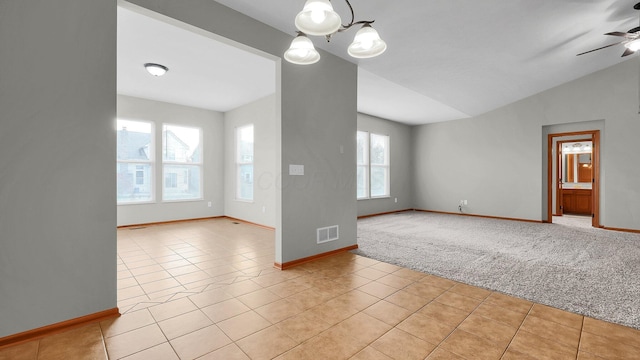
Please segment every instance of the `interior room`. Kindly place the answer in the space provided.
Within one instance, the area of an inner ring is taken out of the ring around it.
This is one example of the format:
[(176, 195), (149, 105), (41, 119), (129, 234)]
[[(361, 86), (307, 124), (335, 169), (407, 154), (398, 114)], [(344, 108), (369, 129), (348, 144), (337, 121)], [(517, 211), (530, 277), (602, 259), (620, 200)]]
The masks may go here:
[[(200, 1), (124, 0), (105, 2), (66, 0), (54, 2), (0, 2), (0, 170), (0, 358), (183, 359), (228, 358), (461, 359), (558, 358), (587, 359), (632, 358), (640, 351), (640, 314), (621, 299), (606, 305), (626, 313), (620, 321), (574, 310), (571, 299), (567, 307), (434, 272), (367, 255), (364, 227), (371, 218), (389, 221), (390, 234), (409, 228), (393, 214), (448, 216), (472, 225), (481, 220), (513, 223), (517, 226), (564, 226), (606, 235), (605, 248), (632, 267), (640, 231), (640, 160), (635, 149), (640, 128), (640, 66), (636, 52), (639, 15), (631, 1), (573, 2), (399, 3), (380, 1), (326, 1), (342, 18), (327, 35), (301, 28), (296, 16), (309, 2)], [(632, 294), (638, 286), (624, 276), (621, 285)], [(577, 273), (567, 285), (578, 289), (584, 286)], [(359, 44), (357, 33), (370, 37)]]

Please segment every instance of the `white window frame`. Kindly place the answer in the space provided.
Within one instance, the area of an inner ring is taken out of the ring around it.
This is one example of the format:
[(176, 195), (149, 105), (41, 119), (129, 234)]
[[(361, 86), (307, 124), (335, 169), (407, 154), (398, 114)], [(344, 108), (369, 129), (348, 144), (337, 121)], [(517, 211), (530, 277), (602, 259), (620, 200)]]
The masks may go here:
[[(364, 168), (364, 189), (364, 196), (358, 196), (356, 188), (357, 200), (364, 200), (370, 198), (370, 186), (369, 157), (369, 150), (370, 152), (369, 143), (369, 132), (363, 131), (357, 131), (356, 142), (361, 134), (365, 142), (363, 149), (364, 153), (363, 156), (363, 160), (361, 163), (356, 157), (357, 168)], [(357, 171), (356, 174), (357, 177)], [(357, 185), (357, 179), (356, 182)]]
[[(369, 163), (369, 191), (371, 199), (378, 198), (390, 198), (390, 136), (381, 134), (370, 133), (369, 142), (369, 156), (372, 151), (373, 137), (380, 137), (384, 139), (385, 145), (384, 164), (372, 164), (370, 156)], [(374, 196), (372, 193), (371, 178), (372, 168), (381, 168), (385, 170), (386, 177), (385, 180), (385, 187), (384, 194)]]
[[(116, 131), (119, 131), (118, 124), (118, 120), (124, 121), (141, 123), (150, 125), (149, 160), (134, 159), (130, 160), (126, 159), (116, 159), (116, 167), (120, 164), (137, 165), (149, 165), (150, 169), (149, 173), (150, 179), (150, 194), (151, 196), (149, 200), (133, 201), (115, 201), (118, 206), (146, 204), (154, 203), (156, 202), (155, 171), (155, 123), (151, 121), (139, 120), (133, 120), (121, 118), (116, 118)], [(137, 183), (137, 172), (139, 171), (136, 167), (134, 170), (134, 179), (133, 177), (134, 184)]]
[[(255, 196), (255, 128), (254, 124), (246, 124), (235, 128), (235, 160), (236, 168), (235, 185), (236, 189), (235, 196), (235, 200), (243, 202), (247, 202), (251, 203), (254, 202)], [(247, 128), (251, 128), (254, 138), (254, 142), (252, 151), (253, 155), (252, 160), (241, 159), (240, 143), (241, 145), (240, 136), (241, 132)], [(252, 180), (252, 194), (251, 198), (243, 198), (241, 195), (241, 183), (243, 180), (241, 174), (241, 168), (247, 165), (251, 165), (254, 176)]]
[[(161, 140), (161, 151), (158, 153), (162, 162), (161, 170), (162, 178), (162, 183), (161, 192), (162, 202), (172, 203), (179, 202), (185, 202), (200, 201), (204, 199), (204, 188), (203, 184), (204, 170), (203, 166), (204, 160), (203, 128), (197, 126), (169, 123), (162, 123), (161, 137), (165, 132), (166, 127), (178, 127), (198, 130), (199, 134), (200, 157), (197, 162), (193, 162), (172, 160), (165, 160), (164, 157), (165, 138)], [(165, 199), (164, 194), (166, 183), (165, 170), (165, 166), (170, 166), (173, 165), (178, 165), (195, 166), (199, 168), (199, 197), (195, 198), (177, 199)]]
[[(365, 195), (358, 197), (357, 195), (357, 200), (377, 199), (390, 197), (390, 179), (391, 175), (390, 168), (390, 135), (379, 134), (358, 130), (357, 133), (357, 138), (363, 134), (367, 134), (363, 137), (366, 141), (364, 148), (366, 152), (363, 158), (363, 162), (360, 164), (356, 158), (357, 168), (363, 167), (365, 170)], [(385, 169), (386, 178), (385, 181), (385, 194), (373, 196), (372, 193), (371, 178), (372, 168), (380, 168)], [(385, 152), (384, 156), (385, 164), (371, 164), (372, 140), (373, 137), (383, 137), (385, 140)]]

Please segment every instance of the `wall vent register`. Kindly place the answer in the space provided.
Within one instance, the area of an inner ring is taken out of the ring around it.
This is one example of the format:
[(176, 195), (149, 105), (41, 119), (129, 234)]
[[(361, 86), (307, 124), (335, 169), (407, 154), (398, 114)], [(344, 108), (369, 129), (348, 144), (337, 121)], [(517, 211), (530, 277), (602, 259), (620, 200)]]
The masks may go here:
[(339, 236), (339, 227), (340, 226), (336, 225), (334, 226), (326, 227), (317, 229), (317, 243), (319, 244), (332, 241), (338, 240)]

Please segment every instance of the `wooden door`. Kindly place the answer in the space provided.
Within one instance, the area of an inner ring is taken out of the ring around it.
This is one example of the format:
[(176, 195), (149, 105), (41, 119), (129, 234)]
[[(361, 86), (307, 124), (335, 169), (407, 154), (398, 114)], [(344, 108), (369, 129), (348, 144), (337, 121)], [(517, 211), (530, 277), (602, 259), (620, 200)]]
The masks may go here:
[(556, 165), (557, 163), (556, 176), (556, 183), (555, 181), (557, 191), (556, 192), (556, 214), (560, 216), (563, 215), (563, 165), (562, 146), (562, 142), (557, 142), (557, 158)]
[(600, 227), (599, 202), (600, 191), (599, 187), (600, 181), (600, 131), (594, 131), (592, 138), (593, 142), (592, 147), (592, 190), (591, 194), (592, 198), (592, 227)]

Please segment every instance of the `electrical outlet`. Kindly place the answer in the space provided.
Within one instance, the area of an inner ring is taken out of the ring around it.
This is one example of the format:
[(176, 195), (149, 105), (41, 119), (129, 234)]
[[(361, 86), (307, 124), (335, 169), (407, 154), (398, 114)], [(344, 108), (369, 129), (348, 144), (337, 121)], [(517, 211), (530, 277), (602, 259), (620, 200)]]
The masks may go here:
[(210, 200), (207, 205), (209, 206), (207, 207), (212, 207), (212, 203)]
[(398, 201), (397, 196), (395, 199), (395, 203), (399, 202)]
[(466, 200), (464, 200), (464, 204), (462, 205), (466, 205), (464, 206), (468, 205), (468, 201)]

